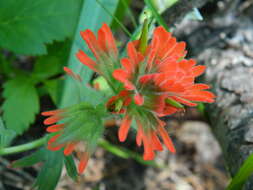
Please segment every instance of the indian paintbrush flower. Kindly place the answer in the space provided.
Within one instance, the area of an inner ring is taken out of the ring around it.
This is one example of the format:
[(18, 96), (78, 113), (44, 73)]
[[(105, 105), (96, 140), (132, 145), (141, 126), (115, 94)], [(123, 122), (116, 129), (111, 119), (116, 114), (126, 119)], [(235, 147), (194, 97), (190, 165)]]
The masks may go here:
[(83, 102), (77, 105), (72, 106), (67, 108), (50, 111), (42, 112), (42, 115), (49, 117), (44, 120), (44, 125), (50, 125), (47, 128), (47, 132), (54, 134), (48, 141), (48, 149), (53, 151), (57, 151), (63, 148), (64, 155), (69, 155), (75, 150), (78, 145), (84, 145), (85, 149), (78, 153), (80, 161), (78, 167), (78, 172), (81, 173), (83, 172), (90, 156), (94, 152), (98, 139), (102, 136), (104, 129), (103, 124), (101, 118), (104, 116), (97, 110), (101, 107), (94, 107), (89, 104)]
[[(129, 42), (127, 46), (128, 57), (121, 59), (121, 68), (114, 70), (113, 77), (124, 85), (124, 90), (127, 98), (119, 95), (111, 98), (109, 102), (112, 104), (114, 98), (116, 102), (123, 101), (120, 113), (124, 110), (124, 116), (119, 131), (119, 141), (125, 141), (131, 124), (134, 119), (137, 124), (138, 128), (136, 139), (138, 145), (144, 144), (144, 159), (149, 160), (154, 159), (154, 150), (162, 150), (161, 143), (157, 135), (160, 135), (168, 149), (172, 152), (176, 151), (164, 127), (165, 123), (159, 119), (159, 117), (172, 114), (183, 110), (183, 105), (196, 106), (198, 102), (206, 102), (210, 103), (214, 101), (214, 95), (210, 92), (205, 90), (210, 87), (205, 84), (195, 84), (195, 78), (204, 72), (205, 66), (201, 65), (197, 66), (195, 60), (187, 60), (184, 58), (186, 54), (184, 42), (177, 42), (173, 36), (162, 27), (158, 27), (154, 30), (153, 39), (143, 52), (138, 51), (138, 47), (139, 41)], [(133, 100), (130, 103), (129, 98)]]
[[(148, 44), (147, 36), (148, 23), (145, 22), (141, 39), (127, 43), (127, 56), (120, 59), (115, 40), (109, 27), (105, 23), (98, 31), (97, 37), (90, 29), (81, 32), (81, 36), (85, 40), (95, 59), (88, 56), (84, 51), (80, 50), (76, 55), (80, 62), (99, 74), (108, 84), (111, 89), (108, 94), (114, 93), (114, 95), (107, 98), (106, 102), (102, 102), (97, 106), (102, 106), (111, 114), (121, 114), (123, 118), (118, 131), (118, 137), (121, 142), (125, 141), (131, 126), (135, 123), (137, 128), (136, 142), (138, 146), (144, 145), (144, 152), (143, 159), (148, 160), (154, 159), (155, 151), (162, 151), (163, 147), (161, 141), (162, 139), (167, 148), (173, 153), (176, 151), (172, 142), (165, 128), (166, 123), (160, 119), (160, 117), (173, 114), (184, 110), (184, 106), (196, 106), (198, 102), (213, 103), (215, 96), (211, 92), (207, 91), (208, 85), (200, 83), (195, 83), (195, 79), (204, 72), (205, 66), (201, 65), (197, 65), (193, 59), (189, 60), (185, 59), (186, 52), (185, 47), (185, 42), (180, 42), (162, 27), (157, 27), (154, 31), (152, 41)], [(54, 134), (52, 138), (48, 141), (48, 148), (51, 150), (58, 150), (64, 147), (64, 154), (67, 155), (72, 153), (78, 143), (84, 143), (86, 148), (81, 155), (79, 167), (79, 174), (83, 171), (90, 155), (94, 150), (98, 138), (102, 136), (103, 130), (102, 116), (106, 113), (98, 111), (96, 106), (93, 107), (89, 104), (83, 102), (77, 105), (67, 108), (41, 113), (49, 117), (44, 122), (48, 126), (47, 131)], [(81, 77), (68, 68), (63, 69), (75, 79), (81, 83)], [(97, 89), (100, 89), (100, 84), (96, 83)]]

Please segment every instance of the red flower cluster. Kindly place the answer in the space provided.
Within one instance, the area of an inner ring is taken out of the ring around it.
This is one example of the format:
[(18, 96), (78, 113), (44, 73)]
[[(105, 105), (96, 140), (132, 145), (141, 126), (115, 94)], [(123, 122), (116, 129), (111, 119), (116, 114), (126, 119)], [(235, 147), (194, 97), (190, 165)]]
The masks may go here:
[(95, 61), (87, 55), (84, 51), (80, 50), (78, 52), (76, 55), (80, 62), (89, 67), (89, 68), (103, 76), (109, 83), (112, 78), (111, 75), (114, 69), (118, 67), (118, 51), (116, 45), (115, 40), (111, 31), (108, 25), (104, 24), (103, 25), (98, 31), (97, 38), (96, 37), (91, 30), (88, 29), (84, 31), (81, 31), (81, 35), (82, 37), (85, 41), (96, 59), (96, 61)]
[[(164, 127), (165, 123), (161, 121), (158, 117), (172, 114), (183, 109), (182, 104), (190, 106), (197, 106), (196, 102), (206, 102), (210, 103), (214, 101), (214, 94), (205, 90), (210, 87), (205, 84), (195, 84), (195, 78), (204, 72), (205, 66), (200, 65), (196, 66), (195, 60), (188, 60), (184, 59), (185, 53), (185, 42), (177, 42), (173, 36), (162, 27), (157, 27), (154, 32), (153, 38), (151, 42), (148, 46), (144, 54), (138, 51), (138, 41), (128, 43), (127, 50), (128, 54), (128, 58), (121, 59), (122, 68), (116, 69), (113, 73), (113, 77), (124, 84), (124, 91), (123, 91), (109, 100), (110, 104), (114, 99), (123, 101), (122, 108), (120, 112), (124, 111), (125, 115), (119, 130), (119, 137), (120, 141), (124, 141), (126, 137), (133, 119), (135, 119), (138, 127), (138, 131), (136, 139), (138, 145), (144, 144), (144, 159), (149, 160), (154, 158), (154, 150), (163, 150), (160, 141), (157, 135), (160, 135), (168, 149), (172, 152), (176, 151)], [(120, 94), (124, 92), (123, 96)], [(131, 105), (131, 99), (133, 103)], [(177, 104), (181, 106), (175, 106)]]
[[(194, 79), (204, 72), (205, 66), (200, 65), (196, 66), (195, 60), (188, 60), (184, 58), (186, 54), (184, 42), (177, 42), (173, 36), (162, 27), (157, 27), (154, 31), (153, 37), (151, 43), (147, 45), (146, 50), (139, 52), (139, 41), (129, 42), (127, 46), (127, 52), (128, 56), (121, 59), (118, 58), (118, 52), (114, 38), (108, 26), (105, 23), (98, 32), (97, 38), (90, 30), (85, 30), (81, 35), (92, 52), (96, 60), (94, 60), (81, 50), (76, 55), (79, 60), (85, 65), (105, 78), (115, 94), (106, 103), (107, 110), (114, 114), (123, 114), (123, 118), (119, 130), (118, 135), (121, 142), (126, 140), (131, 125), (135, 122), (138, 129), (136, 137), (136, 142), (138, 146), (144, 145), (144, 159), (149, 160), (153, 159), (155, 155), (155, 151), (159, 151), (163, 150), (161, 139), (169, 150), (174, 153), (175, 149), (171, 140), (165, 129), (165, 123), (159, 117), (172, 114), (184, 110), (184, 105), (191, 106), (196, 106), (198, 102), (203, 102), (212, 103), (215, 97), (214, 94), (208, 91), (209, 86), (205, 84), (196, 84)], [(77, 143), (74, 139), (68, 143), (60, 144), (54, 144), (59, 136), (61, 136), (61, 130), (65, 128), (65, 124), (57, 124), (47, 128), (48, 132), (58, 132), (48, 141), (49, 149), (53, 150), (57, 150), (63, 147), (66, 155), (72, 152)], [(45, 120), (44, 124), (53, 124), (64, 118), (65, 110), (56, 110), (58, 111), (45, 112), (42, 114), (50, 117)], [(89, 156), (86, 152), (81, 159), (79, 167), (79, 173), (83, 172)], [(81, 81), (79, 76), (66, 68), (65, 71), (75, 79)]]

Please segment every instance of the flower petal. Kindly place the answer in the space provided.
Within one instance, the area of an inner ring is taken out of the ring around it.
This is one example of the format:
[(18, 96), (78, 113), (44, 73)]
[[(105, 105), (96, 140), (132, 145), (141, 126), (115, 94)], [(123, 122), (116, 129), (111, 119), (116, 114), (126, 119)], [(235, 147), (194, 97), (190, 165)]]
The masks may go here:
[(159, 139), (155, 133), (154, 131), (152, 134), (153, 149), (158, 151), (162, 151), (163, 149), (162, 145)]
[(105, 33), (105, 37), (106, 43), (107, 51), (111, 51), (113, 52), (115, 57), (119, 56), (118, 55), (118, 52), (114, 37), (113, 36), (113, 35), (108, 25), (107, 24), (103, 24), (101, 28), (101, 30)]
[(64, 125), (65, 124), (56, 124), (58, 125), (54, 125), (47, 127), (46, 131), (52, 133), (53, 132), (57, 132), (63, 129)]
[(50, 125), (55, 123), (62, 119), (63, 117), (59, 115), (56, 115), (52, 116), (44, 120), (44, 124), (46, 125)]
[(97, 66), (96, 62), (94, 61), (87, 55), (81, 50), (80, 49), (76, 55), (80, 62), (85, 65), (87, 66), (94, 71), (98, 73), (99, 73), (98, 69), (96, 68)]
[(144, 101), (144, 97), (140, 94), (138, 93), (134, 96), (134, 100), (135, 104), (139, 105), (143, 105)]
[(64, 150), (64, 155), (67, 155), (65, 156), (69, 155), (74, 151), (75, 147), (77, 144), (76, 142), (71, 142), (67, 144)]
[(204, 70), (205, 72), (206, 67), (203, 65), (200, 65), (193, 67), (192, 71), (195, 78), (196, 77), (200, 75), (203, 74)]
[(99, 47), (98, 42), (95, 35), (94, 34), (90, 29), (86, 29), (88, 30), (82, 31), (80, 33), (82, 37), (86, 42), (89, 48), (92, 52), (96, 58), (97, 59), (99, 59), (100, 50)]
[(119, 130), (118, 133), (119, 140), (120, 142), (124, 142), (126, 139), (128, 132), (129, 131), (132, 120), (130, 116), (126, 115), (123, 119)]
[(169, 150), (173, 153), (177, 152), (176, 151), (172, 141), (167, 133), (167, 132), (164, 128), (163, 126), (159, 125), (158, 128), (159, 133), (161, 136), (164, 142), (164, 143), (168, 149)]
[(89, 157), (88, 152), (87, 154), (86, 152), (82, 154), (78, 167), (78, 172), (79, 174), (83, 173), (87, 165)]

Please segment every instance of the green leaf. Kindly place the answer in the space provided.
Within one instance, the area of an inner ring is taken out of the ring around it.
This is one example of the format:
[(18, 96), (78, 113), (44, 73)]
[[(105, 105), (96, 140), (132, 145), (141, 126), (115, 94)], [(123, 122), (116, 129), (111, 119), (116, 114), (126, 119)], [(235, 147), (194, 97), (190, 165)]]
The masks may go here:
[(64, 156), (62, 152), (63, 151), (54, 151), (44, 150), (46, 151), (44, 155), (45, 155), (45, 161), (41, 169), (35, 182), (34, 187), (36, 187), (37, 190), (55, 190), (55, 188), (60, 178), (63, 165)]
[(60, 41), (64, 40), (67, 37), (71, 37), (74, 31), (79, 14), (80, 5), (82, 1), (80, 0), (33, 0), (0, 0), (0, 46), (7, 49), (19, 54), (43, 54), (47, 53), (46, 47), (45, 43), (51, 43), (55, 40)]
[(49, 78), (57, 75), (61, 73), (63, 73), (63, 67), (67, 62), (68, 57), (68, 53), (70, 49), (70, 43), (71, 42), (67, 41), (63, 43), (55, 43), (52, 45), (48, 47), (48, 54), (46, 55), (41, 56), (36, 60), (32, 74), (32, 77), (38, 80), (39, 82), (44, 81)]
[[(35, 186), (37, 190), (54, 190), (60, 177), (63, 166), (64, 160), (64, 156), (62, 152), (63, 151), (50, 151), (43, 147), (30, 155), (13, 162), (12, 167), (27, 167), (40, 162), (44, 162), (42, 167), (34, 184), (34, 188)], [(70, 159), (68, 162), (71, 163)]]
[(64, 158), (64, 162), (66, 167), (67, 173), (74, 181), (77, 181), (78, 174), (77, 172), (75, 163), (73, 159), (72, 155), (68, 156), (65, 156)]
[[(116, 11), (115, 13), (115, 17), (119, 19), (117, 20), (123, 20), (126, 12), (129, 16), (132, 23), (135, 28), (137, 27), (137, 23), (135, 19), (135, 17), (131, 9), (130, 5), (132, 1), (133, 0), (120, 0)], [(120, 26), (119, 25), (115, 20), (114, 20), (112, 24), (112, 28), (114, 29)]]
[(148, 8), (152, 11), (153, 15), (159, 24), (159, 25), (163, 26), (168, 32), (169, 29), (166, 23), (157, 10), (153, 4), (154, 3), (150, 0), (144, 0), (144, 1)]
[(51, 98), (55, 105), (59, 105), (58, 104), (60, 100), (61, 94), (61, 89), (62, 81), (58, 79), (53, 79), (55, 80), (48, 80), (43, 82), (44, 86), (44, 87)]
[(0, 118), (0, 149), (5, 147), (9, 145), (10, 144), (12, 140), (16, 135), (15, 131), (14, 131), (10, 129), (6, 129), (6, 128), (3, 123), (1, 116)]
[(0, 52), (0, 74), (2, 74), (8, 76), (13, 72), (13, 70), (10, 60), (6, 59), (3, 55), (1, 51)]
[(47, 152), (45, 148), (42, 148), (27, 156), (15, 161), (12, 163), (12, 167), (16, 168), (21, 167), (28, 167), (33, 165), (39, 162), (43, 161), (43, 160), (45, 157), (45, 155)]
[(243, 164), (237, 173), (233, 178), (232, 180), (226, 189), (227, 190), (241, 190), (249, 177), (253, 174), (253, 154), (251, 154), (244, 162)]
[(6, 124), (6, 128), (14, 130), (19, 135), (23, 133), (35, 119), (35, 115), (39, 112), (39, 100), (37, 92), (34, 86), (33, 81), (27, 76), (22, 76), (20, 75), (4, 83), (4, 89), (3, 96), (5, 100), (2, 107), (4, 112), (3, 115), (3, 119)]
[[(75, 55), (79, 49), (83, 49), (86, 53), (90, 52), (82, 39), (79, 32), (89, 28), (89, 29), (93, 31), (97, 31), (102, 25), (104, 23), (110, 24), (113, 18), (109, 15), (107, 13), (95, 0), (85, 0), (82, 11), (75, 37), (72, 47), (68, 63), (68, 67), (72, 69), (76, 73), (80, 74), (83, 79), (83, 83), (89, 83), (90, 79), (93, 72), (88, 68), (79, 62)], [(70, 78), (66, 80), (61, 101), (61, 106), (59, 107), (64, 107), (78, 103), (79, 99), (78, 90), (73, 83), (73, 82)], [(107, 9), (112, 15), (115, 12), (118, 4), (118, 0), (99, 0)], [(84, 90), (86, 85), (83, 85)]]

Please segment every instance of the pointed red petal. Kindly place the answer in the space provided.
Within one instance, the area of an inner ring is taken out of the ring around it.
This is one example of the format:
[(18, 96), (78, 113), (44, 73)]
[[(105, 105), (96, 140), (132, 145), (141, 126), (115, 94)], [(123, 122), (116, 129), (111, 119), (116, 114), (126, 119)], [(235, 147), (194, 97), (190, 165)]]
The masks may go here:
[(133, 73), (135, 68), (134, 67), (134, 66), (131, 61), (127, 58), (122, 58), (121, 61), (122, 66), (123, 66), (128, 73)]
[(81, 50), (80, 49), (76, 55), (80, 62), (85, 65), (87, 66), (94, 71), (99, 73), (99, 72), (96, 67), (97, 67), (97, 65), (95, 61), (94, 61), (87, 55)]
[(89, 157), (88, 153), (83, 153), (82, 157), (81, 158), (80, 162), (78, 166), (78, 172), (79, 174), (83, 173), (87, 165)]
[(125, 70), (121, 69), (116, 69), (115, 71), (114, 69), (113, 76), (116, 80), (118, 80), (123, 83), (125, 88), (128, 90), (134, 90), (135, 88), (135, 86), (128, 80), (130, 76), (127, 74)]
[(153, 160), (155, 156), (152, 145), (152, 140), (151, 142), (150, 134), (143, 134), (143, 138), (144, 152), (143, 159), (146, 160)]
[(49, 132), (53, 133), (51, 132), (57, 132), (63, 129), (64, 125), (65, 124), (56, 124), (58, 125), (54, 125), (47, 127), (46, 131)]
[(63, 117), (59, 115), (56, 115), (52, 116), (44, 120), (44, 124), (46, 125), (50, 125), (55, 123), (62, 119)]
[(57, 151), (61, 149), (64, 145), (60, 144), (62, 145), (53, 146), (50, 144), (48, 144), (47, 148), (52, 151)]
[(143, 105), (144, 101), (144, 97), (140, 94), (138, 93), (134, 96), (134, 100), (135, 104), (139, 105)]
[(119, 130), (118, 133), (119, 140), (120, 142), (124, 142), (125, 141), (128, 134), (128, 130), (129, 131), (132, 120), (130, 116), (127, 115), (124, 117)]
[(178, 42), (172, 51), (169, 55), (172, 56), (174, 55), (179, 57), (183, 57), (185, 53), (184, 51), (186, 46), (186, 43), (184, 42), (179, 42), (179, 44)]
[(191, 90), (203, 90), (211, 88), (209, 86), (209, 85), (198, 83), (199, 84), (195, 84), (190, 87)]
[(58, 139), (61, 134), (57, 134), (55, 135), (48, 140), (48, 144), (50, 144), (54, 142)]
[(194, 69), (192, 70), (194, 77), (196, 77), (200, 75), (205, 71), (206, 67), (203, 65), (199, 65), (192, 68)]
[(146, 74), (140, 77), (139, 80), (140, 83), (145, 84), (157, 75), (156, 73), (154, 74)]
[(70, 68), (66, 67), (64, 67), (64, 71), (70, 76), (76, 80), (81, 82), (82, 80), (80, 76), (80, 75), (74, 73)]
[(70, 142), (72, 143), (68, 143), (64, 150), (64, 155), (66, 155), (66, 156), (71, 154), (74, 150), (77, 143), (75, 142)]
[(189, 91), (188, 94), (181, 96), (183, 98), (187, 99), (191, 101), (195, 101), (206, 102), (210, 103), (214, 102), (215, 95), (212, 93), (208, 91)]
[(64, 145), (63, 144), (55, 145), (57, 146), (53, 146), (51, 145), (55, 143), (54, 142), (58, 139), (61, 134), (58, 134), (52, 137), (48, 140), (48, 146), (47, 147), (49, 150), (56, 151), (60, 150)]
[(108, 25), (106, 23), (101, 27), (101, 31), (102, 30), (104, 31), (107, 45), (107, 49), (108, 51), (112, 51), (113, 52), (115, 57), (119, 56), (118, 55), (118, 51), (116, 45), (115, 40), (111, 31)]
[(138, 54), (134, 45), (132, 42), (129, 42), (127, 45), (127, 49), (128, 55), (130, 59), (133, 63), (134, 67), (135, 66), (137, 65), (139, 60), (138, 58)]
[(159, 133), (161, 136), (164, 142), (164, 143), (168, 149), (169, 150), (173, 153), (177, 152), (176, 151), (174, 147), (173, 143), (163, 126), (158, 126), (158, 129)]
[(96, 37), (93, 32), (89, 29), (88, 29), (84, 31), (82, 31), (80, 32), (82, 37), (86, 42), (88, 46), (96, 58), (97, 59), (99, 59), (99, 51), (100, 51), (98, 43)]
[(59, 109), (50, 111), (42, 112), (41, 115), (46, 116), (50, 116), (62, 113), (66, 111), (65, 109)]
[(155, 133), (154, 131), (152, 134), (153, 149), (155, 150), (162, 151), (163, 149), (162, 145), (159, 139)]
[(180, 103), (184, 104), (188, 106), (197, 106), (197, 104), (189, 101), (189, 100), (176, 96), (175, 96), (171, 97), (171, 98)]
[(108, 52), (106, 40), (107, 40), (106, 37), (105, 31), (101, 28), (98, 30), (98, 43), (101, 50), (105, 52)]
[(141, 146), (142, 142), (143, 132), (143, 128), (141, 122), (138, 120), (136, 120), (136, 121), (138, 128), (136, 139), (136, 144), (139, 146)]

